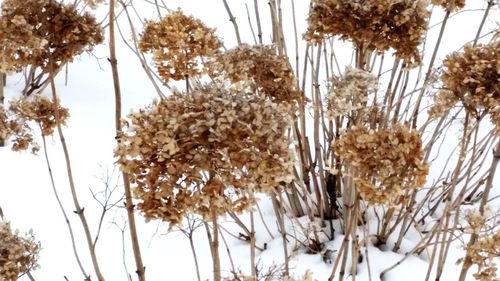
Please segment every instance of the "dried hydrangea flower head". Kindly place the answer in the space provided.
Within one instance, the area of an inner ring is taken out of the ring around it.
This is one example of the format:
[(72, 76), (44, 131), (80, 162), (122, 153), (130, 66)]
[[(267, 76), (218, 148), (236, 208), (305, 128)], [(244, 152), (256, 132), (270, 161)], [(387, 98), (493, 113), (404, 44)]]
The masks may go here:
[(393, 204), (405, 190), (419, 188), (425, 183), (428, 170), (427, 164), (423, 162), (423, 154), (421, 140), (417, 132), (397, 123), (391, 127), (375, 131), (362, 127), (352, 126), (340, 139), (332, 144), (335, 152), (345, 164), (352, 168), (356, 186), (362, 198), (371, 204)]
[(490, 117), (498, 132), (500, 131), (500, 42), (495, 42), (485, 45), (465, 46), (463, 53), (455, 53), (447, 56), (443, 63), (446, 68), (441, 76), (443, 84), (443, 89), (435, 98), (435, 102), (430, 111), (431, 115), (436, 116), (442, 115), (456, 104), (460, 102), (464, 107), (467, 112), (476, 117), (489, 112)]
[(13, 0), (4, 0), (2, 4), (2, 14), (0, 18), (0, 70), (4, 72), (19, 71), (25, 66), (30, 65), (41, 68), (45, 72), (50, 72), (50, 63), (52, 63), (55, 71), (62, 65), (72, 60), (74, 56), (92, 48), (103, 41), (103, 31), (94, 18), (88, 13), (81, 14), (75, 7), (62, 4), (57, 1), (45, 0), (27, 0), (23, 1)]
[(289, 114), (284, 106), (251, 94), (231, 92), (214, 84), (193, 87), (189, 93), (177, 93), (138, 112), (130, 114), (123, 133), (118, 137), (119, 143), (115, 152), (122, 170), (129, 174), (135, 187), (135, 197), (140, 200), (138, 207), (147, 219), (160, 219), (168, 222), (172, 225), (180, 222), (186, 213), (193, 212), (208, 217), (213, 210), (219, 215), (229, 210), (242, 211), (251, 204), (249, 192), (274, 190), (283, 182), (290, 182), (293, 167), (289, 140), (285, 131), (289, 126)]
[(327, 97), (327, 116), (330, 118), (334, 118), (340, 116), (345, 116), (355, 111), (365, 111), (359, 113), (363, 114), (368, 113), (369, 109), (366, 105), (368, 100), (368, 95), (377, 90), (377, 78), (372, 74), (364, 70), (348, 67), (342, 77), (333, 77), (331, 87)]
[(465, 5), (465, 0), (431, 0), (432, 5), (441, 6), (443, 9), (453, 11), (458, 11), (462, 9)]
[(481, 235), (479, 239), (472, 246), (472, 264), (477, 265), (478, 269), (473, 275), (476, 280), (484, 281), (497, 280), (497, 275), (498, 269), (495, 261), (498, 261), (498, 257), (500, 256), (500, 229), (488, 235)]
[(27, 124), (23, 124), (16, 116), (12, 116), (11, 112), (7, 112), (0, 108), (0, 136), (4, 141), (13, 138), (12, 150), (17, 151), (23, 151), (31, 148), (32, 153), (36, 153), (39, 149), (39, 147), (36, 143)]
[[(47, 136), (52, 135), (56, 126), (55, 103), (45, 96), (35, 95), (32, 97), (24, 97), (11, 101), (10, 106), (10, 111), (11, 111), (26, 122), (33, 121), (39, 124), (42, 130), (42, 135)], [(59, 105), (58, 112), (61, 125), (65, 125), (69, 114), (68, 109), (64, 108)]]
[[(29, 122), (35, 122), (40, 126), (43, 136), (47, 136), (52, 135), (56, 126), (55, 109), (55, 104), (49, 98), (38, 95), (28, 97), (24, 97), (11, 101), (9, 109), (6, 112), (0, 109), (0, 136), (5, 140), (12, 138), (12, 150), (19, 151), (31, 149), (34, 154), (39, 150), (39, 146), (34, 139), (31, 127), (29, 126)], [(68, 109), (59, 106), (59, 115), (61, 124), (64, 125), (69, 116)]]
[(139, 49), (143, 52), (151, 52), (159, 74), (166, 82), (170, 80), (181, 80), (198, 75), (203, 73), (203, 66), (199, 60), (214, 55), (218, 53), (221, 43), (214, 33), (213, 29), (209, 28), (201, 21), (190, 16), (186, 16), (180, 11), (175, 11), (162, 18), (159, 22), (150, 21), (146, 23), (142, 36), (139, 43)]
[(498, 280), (497, 271), (498, 271), (496, 263), (500, 254), (500, 230), (495, 226), (498, 226), (498, 220), (492, 219), (494, 215), (488, 214), (481, 214), (477, 209), (466, 213), (465, 219), (468, 225), (465, 229), (465, 232), (469, 234), (476, 234), (478, 238), (476, 240), (467, 250), (467, 254), (465, 258), (459, 259), (457, 263), (464, 263), (466, 266), (477, 265), (477, 272), (473, 274), (474, 278), (477, 280), (483, 281)]
[(325, 36), (331, 36), (340, 35), (340, 38), (352, 40), (356, 47), (369, 51), (385, 52), (390, 48), (394, 49), (396, 57), (403, 59), (410, 65), (420, 63), (420, 55), (417, 48), (423, 41), (423, 36), (426, 30), (427, 22), (430, 14), (427, 8), (428, 0), (314, 0), (308, 16), (308, 29), (304, 36), (308, 41), (318, 43), (322, 41)]
[(292, 102), (301, 99), (302, 95), (296, 88), (296, 79), (292, 69), (286, 57), (277, 55), (274, 46), (259, 45), (251, 46), (243, 44), (216, 56), (214, 61), (210, 65), (210, 71), (212, 76), (222, 76), (227, 78), (241, 88), (248, 88), (252, 91), (255, 91), (269, 97), (277, 102)]
[(21, 276), (31, 270), (36, 269), (38, 265), (37, 261), (39, 257), (40, 245), (35, 239), (32, 232), (28, 233), (25, 238), (17, 232), (13, 232), (8, 222), (0, 220), (0, 280), (5, 281), (16, 281)]

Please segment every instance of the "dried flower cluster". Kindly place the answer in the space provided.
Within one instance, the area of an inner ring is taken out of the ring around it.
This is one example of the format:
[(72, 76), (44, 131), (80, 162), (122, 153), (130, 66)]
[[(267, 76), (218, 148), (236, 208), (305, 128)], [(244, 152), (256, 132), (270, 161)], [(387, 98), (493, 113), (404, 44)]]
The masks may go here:
[(277, 102), (291, 102), (296, 100), (300, 100), (302, 96), (300, 92), (296, 90), (296, 80), (291, 67), (286, 57), (276, 55), (275, 50), (272, 46), (260, 45), (253, 46), (245, 45), (240, 46), (218, 55), (210, 65), (211, 76), (222, 76), (229, 79), (232, 83), (236, 83), (241, 88), (256, 91), (266, 96), (270, 97)]
[(0, 280), (5, 281), (16, 281), (22, 275), (33, 269), (37, 268), (38, 266), (37, 262), (40, 249), (40, 244), (34, 240), (35, 238), (32, 232), (28, 233), (25, 238), (17, 232), (12, 232), (9, 222), (0, 221)]
[(465, 231), (470, 234), (475, 233), (479, 238), (471, 245), (467, 252), (467, 255), (471, 260), (463, 259), (459, 259), (458, 263), (463, 262), (469, 263), (477, 266), (477, 273), (472, 274), (476, 280), (484, 281), (497, 280), (497, 267), (495, 261), (500, 255), (500, 230), (494, 230), (497, 223), (491, 225), (486, 222), (486, 216), (477, 211), (473, 211), (466, 215), (466, 219), (468, 226)]
[(158, 22), (150, 21), (146, 23), (139, 45), (139, 49), (143, 52), (151, 52), (159, 74), (165, 81), (174, 80), (181, 80), (201, 74), (203, 71), (203, 66), (200, 60), (204, 58), (213, 56), (218, 53), (221, 43), (214, 33), (214, 30), (205, 26), (203, 22), (190, 16), (186, 16), (180, 11), (170, 13)]
[(147, 219), (161, 219), (175, 225), (180, 222), (185, 213), (194, 212), (207, 217), (214, 213), (222, 214), (229, 210), (241, 211), (251, 205), (249, 191), (269, 191), (291, 180), (292, 156), (289, 148), (290, 142), (285, 131), (289, 124), (288, 109), (269, 100), (241, 92), (231, 93), (213, 84), (194, 87), (190, 93), (177, 93), (138, 112), (130, 114), (122, 135), (118, 138), (119, 144), (115, 152), (122, 170), (130, 175), (135, 187), (135, 195), (141, 202), (137, 205)]
[(497, 274), (497, 267), (494, 260), (500, 257), (500, 230), (499, 230), (489, 235), (484, 235), (477, 241), (472, 246), (472, 263), (478, 266), (478, 272), (473, 274), (476, 280), (485, 281), (496, 280)]
[[(47, 136), (52, 134), (56, 126), (55, 106), (54, 102), (45, 96), (36, 95), (32, 98), (22, 98), (12, 101), (10, 105), (10, 110), (20, 118), (26, 121), (33, 121), (39, 124), (42, 130), (42, 135)], [(68, 109), (59, 106), (58, 113), (61, 125), (65, 125), (66, 121), (69, 116)]]
[(443, 114), (459, 102), (463, 105), (466, 111), (476, 118), (484, 113), (489, 113), (492, 121), (500, 133), (500, 42), (495, 42), (487, 45), (466, 46), (463, 53), (455, 53), (447, 56), (443, 63), (446, 68), (441, 77), (444, 89), (435, 97), (435, 103), (430, 110), (431, 115), (438, 116)]
[(55, 72), (61, 65), (71, 61), (73, 57), (103, 41), (103, 30), (92, 16), (86, 13), (82, 14), (72, 6), (62, 4), (57, 1), (45, 0), (27, 0), (23, 1), (13, 0), (4, 0), (2, 6), (2, 14), (0, 18), (0, 70), (4, 72), (19, 71), (25, 66), (30, 65), (41, 68), (45, 72), (49, 72), (51, 62)]
[[(37, 95), (30, 97), (25, 97), (12, 101), (9, 108), (6, 112), (0, 109), (0, 137), (3, 139), (13, 139), (12, 150), (19, 151), (30, 149), (35, 154), (39, 149), (38, 145), (33, 138), (32, 130), (27, 123), (34, 122), (38, 124), (42, 131), (42, 135), (47, 136), (52, 134), (56, 126), (55, 107), (54, 103), (49, 98), (42, 96)], [(61, 124), (65, 124), (69, 114), (67, 109), (59, 106), (58, 112)]]
[(395, 50), (396, 57), (404, 59), (408, 64), (419, 63), (421, 58), (417, 47), (422, 43), (429, 16), (427, 0), (314, 0), (308, 19), (308, 29), (304, 37), (309, 41), (321, 42), (324, 36), (340, 35), (342, 39), (349, 39), (353, 41), (356, 47), (371, 51), (385, 52), (390, 48)]
[(441, 6), (443, 9), (453, 11), (457, 11), (461, 9), (465, 6), (465, 0), (431, 0), (431, 3), (434, 5)]
[(377, 78), (372, 74), (366, 71), (354, 68), (347, 68), (342, 77), (334, 77), (332, 80), (332, 86), (327, 98), (327, 116), (330, 118), (347, 115), (354, 111), (365, 111), (369, 110), (366, 106), (369, 94), (374, 92), (377, 88)]
[(363, 199), (372, 204), (378, 204), (393, 203), (404, 190), (421, 187), (425, 182), (429, 167), (423, 161), (423, 154), (421, 140), (417, 132), (397, 123), (392, 127), (375, 131), (361, 127), (353, 126), (337, 141), (333, 145), (336, 154), (348, 165), (353, 169), (349, 171), (354, 176), (356, 185)]

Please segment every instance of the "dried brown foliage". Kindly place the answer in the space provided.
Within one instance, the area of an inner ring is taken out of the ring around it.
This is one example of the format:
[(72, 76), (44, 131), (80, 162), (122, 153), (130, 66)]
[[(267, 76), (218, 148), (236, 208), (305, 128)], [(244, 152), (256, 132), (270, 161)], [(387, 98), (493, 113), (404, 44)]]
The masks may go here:
[(28, 0), (24, 1), (12, 0), (4, 0), (2, 6), (2, 14), (0, 18), (0, 70), (6, 72), (19, 71), (25, 66), (30, 65), (41, 68), (45, 73), (50, 71), (50, 63), (54, 63), (54, 70), (58, 69), (61, 65), (71, 61), (74, 56), (92, 48), (103, 41), (103, 31), (96, 21), (94, 17), (87, 13), (81, 14), (75, 7), (62, 4), (57, 1), (43, 0)]
[(255, 91), (269, 97), (278, 102), (292, 102), (301, 99), (302, 95), (296, 88), (296, 79), (292, 69), (286, 57), (276, 55), (274, 47), (263, 45), (250, 46), (245, 44), (234, 48), (217, 56), (210, 66), (211, 75), (227, 77), (231, 82), (244, 89), (248, 88), (251, 91)]
[[(47, 136), (52, 134), (56, 126), (55, 109), (55, 105), (49, 98), (42, 96), (37, 95), (30, 97), (25, 97), (12, 101), (9, 108), (6, 112), (0, 109), (0, 136), (4, 139), (13, 139), (12, 150), (19, 151), (30, 149), (35, 154), (39, 149), (38, 145), (34, 139), (32, 130), (28, 122), (35, 122), (40, 126), (43, 136)], [(68, 109), (59, 106), (59, 115), (61, 124), (64, 125), (69, 116)]]
[(474, 234), (478, 235), (478, 239), (469, 247), (467, 254), (470, 259), (470, 262), (465, 259), (461, 259), (457, 262), (469, 262), (477, 266), (477, 272), (473, 274), (473, 275), (476, 280), (485, 281), (497, 280), (497, 266), (495, 262), (500, 256), (500, 230), (494, 230), (498, 222), (491, 225), (487, 222), (485, 215), (481, 215), (481, 213), (477, 211), (472, 211), (466, 215), (466, 219), (468, 226), (465, 231), (470, 234)]
[[(52, 134), (56, 126), (55, 105), (50, 99), (44, 96), (37, 95), (32, 98), (22, 98), (12, 101), (9, 109), (20, 118), (26, 121), (33, 121), (41, 125), (42, 135), (47, 136)], [(65, 125), (66, 121), (69, 116), (68, 109), (59, 106), (59, 112), (60, 124)]]
[(218, 53), (221, 43), (214, 33), (214, 30), (205, 26), (205, 24), (198, 19), (185, 15), (180, 11), (170, 13), (158, 22), (150, 21), (146, 23), (144, 29), (139, 45), (139, 49), (143, 52), (151, 52), (159, 74), (165, 81), (174, 80), (181, 80), (198, 75), (203, 73), (203, 65), (199, 60), (214, 55)]
[(385, 52), (390, 48), (395, 50), (396, 57), (403, 59), (409, 64), (420, 63), (420, 55), (417, 48), (423, 41), (423, 36), (426, 30), (429, 13), (426, 0), (369, 0), (365, 1), (357, 0), (314, 0), (308, 19), (308, 29), (304, 36), (308, 41), (318, 43), (322, 41), (325, 36), (331, 36), (340, 35), (341, 39), (352, 40), (356, 47), (371, 51)]
[(478, 266), (478, 272), (473, 274), (476, 280), (485, 281), (496, 280), (497, 274), (497, 265), (493, 262), (495, 258), (500, 257), (500, 230), (499, 230), (489, 235), (483, 235), (472, 247), (472, 263)]
[(0, 109), (0, 137), (4, 140), (8, 140), (12, 138), (12, 150), (17, 151), (21, 151), (26, 150), (31, 148), (32, 153), (38, 153), (39, 147), (33, 138), (31, 131), (28, 125), (19, 120), (14, 116), (10, 116), (2, 109)]
[(354, 111), (365, 111), (369, 109), (366, 106), (369, 94), (374, 92), (377, 88), (377, 78), (372, 74), (366, 71), (354, 68), (347, 68), (342, 77), (334, 77), (332, 80), (332, 85), (327, 97), (327, 116), (331, 118), (340, 116), (344, 116)]
[(38, 263), (37, 262), (40, 249), (40, 244), (36, 242), (33, 233), (29, 232), (25, 237), (21, 236), (18, 232), (14, 232), (11, 230), (10, 223), (4, 221), (0, 221), (0, 280), (5, 281), (16, 281), (21, 276), (29, 271), (38, 267)]
[(438, 116), (443, 114), (458, 103), (462, 104), (467, 112), (473, 116), (478, 117), (489, 112), (492, 121), (500, 133), (500, 71), (500, 42), (494, 42), (486, 45), (478, 45), (474, 47), (469, 45), (465, 47), (463, 53), (455, 53), (447, 56), (443, 63), (446, 68), (441, 76), (443, 84), (443, 89), (435, 98), (435, 103), (430, 110), (431, 115)]
[(122, 135), (119, 136), (119, 144), (115, 152), (122, 170), (130, 175), (135, 187), (135, 195), (141, 202), (137, 205), (147, 219), (159, 219), (175, 224), (180, 222), (185, 213), (193, 212), (210, 217), (212, 210), (221, 215), (228, 210), (242, 211), (250, 205), (249, 192), (274, 190), (283, 182), (291, 180), (292, 156), (289, 148), (290, 142), (285, 131), (289, 124), (288, 109), (271, 101), (252, 94), (230, 92), (211, 84), (193, 88), (189, 94), (177, 93), (138, 112), (130, 114)]
[(372, 204), (398, 203), (394, 201), (406, 190), (421, 187), (425, 182), (428, 171), (428, 165), (423, 162), (423, 155), (421, 139), (415, 130), (411, 130), (400, 124), (376, 131), (362, 127), (353, 126), (338, 140), (333, 145), (335, 152), (350, 169), (349, 171), (354, 178), (358, 190), (363, 199)]
[(431, 0), (431, 2), (433, 5), (437, 5), (442, 7), (443, 9), (453, 11), (457, 11), (462, 9), (465, 5), (465, 0)]

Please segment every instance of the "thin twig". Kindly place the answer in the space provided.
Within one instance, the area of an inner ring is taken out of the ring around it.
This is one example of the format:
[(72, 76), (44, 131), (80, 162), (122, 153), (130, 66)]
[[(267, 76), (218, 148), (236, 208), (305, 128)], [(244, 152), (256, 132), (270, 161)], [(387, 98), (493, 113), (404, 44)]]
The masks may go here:
[(53, 61), (49, 59), (50, 69), (49, 74), (49, 78), (55, 110), (55, 119), (58, 133), (61, 143), (63, 149), (66, 167), (70, 190), (72, 195), (73, 202), (75, 207), (75, 212), (78, 216), (83, 226), (88, 248), (89, 250), (95, 272), (99, 281), (103, 281), (105, 280), (100, 270), (100, 269), (95, 250), (93, 246), (93, 240), (91, 235), (89, 226), (86, 218), (84, 214), (84, 209), (80, 205), (74, 182), (71, 162), (69, 152), (64, 135), (62, 129), (61, 121), (59, 111), (59, 105), (54, 79), (55, 74), (53, 65), (54, 65)]
[[(117, 64), (115, 44), (115, 0), (110, 0), (110, 8), (109, 12), (110, 16), (109, 29), (109, 41), (110, 61), (112, 73), (115, 101), (115, 127), (117, 135), (121, 130), (121, 106), (121, 90)], [(127, 214), (129, 228), (136, 267), (136, 272), (140, 281), (146, 281), (145, 272), (145, 268), (143, 264), (137, 231), (134, 212), (135, 207), (132, 201), (132, 195), (129, 177), (127, 173), (122, 172), (123, 181)]]
[(262, 35), (262, 30), (260, 18), (259, 11), (258, 1), (256, 0), (254, 0), (254, 7), (256, 18), (258, 31), (257, 35), (259, 40), (259, 44), (261, 45), (263, 44)]
[(238, 45), (241, 45), (241, 40), (238, 25), (236, 21), (236, 19), (233, 15), (229, 6), (227, 2), (227, 0), (223, 0), (223, 3), (227, 12), (229, 16), (229, 20), (230, 20), (234, 28), (237, 41)]
[[(52, 170), (48, 154), (45, 136), (42, 133), (42, 139), (44, 155), (50, 179), (53, 192), (60, 210), (65, 220), (69, 233), (71, 241), (73, 253), (74, 253), (77, 263), (85, 279), (89, 278), (89, 276), (84, 269), (77, 250), (75, 238), (71, 223), (63, 206), (57, 190), (55, 184), (54, 176)], [(41, 125), (39, 125), (41, 130), (42, 130)]]

